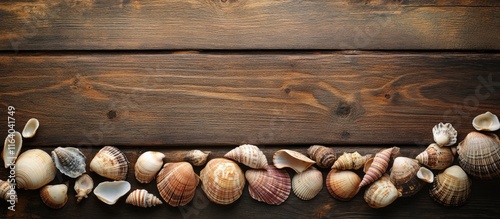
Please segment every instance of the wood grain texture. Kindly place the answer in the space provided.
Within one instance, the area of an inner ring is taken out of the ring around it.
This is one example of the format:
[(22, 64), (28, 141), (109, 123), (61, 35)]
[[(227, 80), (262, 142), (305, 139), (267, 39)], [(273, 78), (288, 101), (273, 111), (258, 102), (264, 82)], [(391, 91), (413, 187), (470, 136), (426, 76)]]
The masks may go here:
[(453, 49), (496, 50), (500, 49), (500, 3), (495, 0), (474, 1), (464, 0), (418, 0), (414, 1), (398, 0), (330, 0), (313, 1), (291, 0), (276, 1), (266, 0), (201, 0), (143, 1), (133, 0), (111, 1), (78, 0), (36, 1), (1, 1), (0, 6), (0, 50), (18, 51), (23, 50), (119, 50), (238, 49), (365, 49), (374, 50)]
[(318, 144), (341, 145), (379, 145), (383, 144), (426, 145), (432, 141), (431, 128), (440, 122), (450, 122), (459, 130), (459, 139), (473, 129), (471, 123), (473, 116), (489, 111), (497, 114), (500, 100), (500, 54), (456, 53), (351, 53), (336, 52), (332, 53), (270, 54), (195, 53), (191, 54), (82, 54), (50, 55), (46, 54), (0, 55), (0, 105), (5, 124), (0, 126), (0, 133), (7, 133), (7, 105), (16, 107), (16, 128), (20, 131), (28, 119), (34, 117), (39, 119), (41, 127), (31, 146), (47, 146), (64, 145), (69, 146), (116, 145), (121, 146), (236, 145), (247, 143), (266, 145)]
[[(500, 209), (496, 207), (500, 200), (500, 187), (498, 187), (499, 180), (482, 181), (477, 179), (473, 179), (471, 196), (466, 205), (458, 208), (444, 207), (434, 202), (427, 193), (431, 185), (426, 185), (414, 196), (397, 199), (394, 203), (383, 209), (371, 209), (363, 199), (364, 187), (351, 201), (343, 202), (333, 199), (324, 186), (321, 192), (315, 198), (309, 201), (303, 201), (297, 198), (292, 192), (287, 200), (281, 206), (272, 206), (253, 200), (248, 193), (248, 185), (246, 185), (242, 196), (233, 204), (226, 206), (219, 205), (209, 202), (199, 185), (193, 201), (184, 207), (173, 208), (165, 204), (151, 208), (144, 209), (129, 205), (125, 203), (125, 197), (121, 198), (115, 205), (111, 206), (105, 204), (98, 200), (92, 192), (88, 198), (77, 204), (73, 187), (75, 180), (58, 173), (55, 180), (50, 184), (69, 183), (68, 202), (62, 209), (56, 210), (48, 208), (41, 202), (38, 190), (18, 190), (19, 199), (15, 212), (4, 210), (10, 205), (4, 201), (0, 199), (0, 218), (7, 218), (150, 218), (257, 218), (292, 218), (336, 218), (340, 217), (365, 218), (369, 217), (404, 218), (413, 217), (417, 214), (419, 218), (496, 218), (500, 213)], [(160, 197), (155, 183), (143, 184), (138, 183), (133, 174), (135, 162), (140, 154), (148, 150), (162, 151), (166, 155), (165, 162), (178, 162), (186, 151), (192, 149), (201, 149), (211, 151), (210, 159), (222, 156), (233, 147), (172, 148), (168, 149), (155, 147), (156, 148), (122, 147), (130, 162), (130, 169), (126, 180), (132, 184), (132, 190), (139, 189), (145, 189)], [(358, 151), (362, 154), (378, 152), (383, 147), (360, 147), (354, 146), (346, 147), (336, 146), (335, 150), (338, 155), (345, 151), (351, 152)], [(426, 147), (401, 147), (401, 156), (414, 157)], [(87, 171), (90, 161), (101, 147), (80, 147), (87, 157)], [(283, 148), (275, 147), (260, 147), (267, 157), (269, 164), (275, 151)], [(108, 180), (93, 173), (89, 172), (96, 184)], [(0, 168), (0, 178), (5, 178), (9, 175), (6, 169)], [(299, 146), (292, 149), (305, 153), (307, 146)], [(55, 148), (53, 147), (40, 148), (49, 153)], [(322, 169), (324, 181), (329, 169)], [(196, 167), (195, 171), (198, 175), (202, 167)], [(293, 176), (294, 172), (288, 169), (289, 174)], [(362, 177), (363, 172), (357, 171), (358, 175)], [(248, 169), (240, 164), (243, 170)]]

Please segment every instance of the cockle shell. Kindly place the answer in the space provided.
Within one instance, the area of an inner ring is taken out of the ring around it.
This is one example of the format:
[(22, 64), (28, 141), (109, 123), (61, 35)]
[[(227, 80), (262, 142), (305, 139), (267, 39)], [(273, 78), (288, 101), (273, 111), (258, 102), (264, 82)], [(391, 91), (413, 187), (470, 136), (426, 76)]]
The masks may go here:
[(381, 151), (376, 154), (370, 166), (366, 172), (360, 184), (359, 183), (359, 187), (362, 187), (369, 184), (373, 182), (382, 176), (386, 171), (389, 165), (390, 159), (391, 159), (392, 151), (396, 148), (397, 151), (399, 151), (397, 147), (391, 147), (393, 148), (388, 148)]
[(120, 181), (121, 180), (125, 180), (127, 175), (128, 169), (128, 164), (129, 166), (128, 160), (124, 153), (115, 147), (111, 146), (105, 146), (97, 153), (90, 163), (90, 170), (95, 172), (100, 175), (107, 178)]
[(420, 167), (418, 172), (417, 173), (417, 177), (423, 181), (428, 183), (432, 183), (434, 180), (434, 173), (430, 170), (424, 167)]
[(36, 118), (32, 118), (28, 120), (24, 127), (22, 132), (22, 136), (25, 138), (30, 138), (34, 137), (34, 136), (36, 132), (39, 127), (39, 122)]
[(78, 149), (73, 147), (58, 147), (51, 152), (52, 158), (57, 168), (64, 174), (72, 178), (76, 178), (86, 172), (86, 158), (84, 154)]
[(91, 177), (87, 174), (83, 174), (77, 178), (75, 182), (74, 188), (77, 194), (76, 196), (77, 198), (77, 203), (79, 203), (83, 198), (87, 198), (89, 193), (91, 192), (94, 186), (94, 183)]
[(208, 199), (217, 204), (226, 205), (230, 204), (239, 199), (243, 192), (245, 181), (244, 175), (238, 164), (230, 160), (223, 158), (216, 158), (211, 160), (206, 164), (205, 168), (200, 171), (200, 178), (202, 182), (201, 187)]
[(316, 163), (315, 161), (310, 159), (306, 156), (299, 152), (291, 150), (283, 149), (275, 152), (273, 159), (274, 166), (280, 169), (287, 167), (289, 167), (296, 171), (298, 173), (302, 172), (308, 168), (312, 165)]
[(99, 200), (109, 205), (111, 205), (115, 204), (118, 200), (120, 198), (123, 196), (130, 190), (131, 186), (129, 182), (125, 181), (106, 181), (98, 184), (96, 188), (95, 188), (93, 192)]
[(454, 155), (452, 151), (449, 147), (439, 147), (437, 144), (433, 143), (428, 146), (423, 152), (418, 155), (417, 154), (416, 160), (418, 160), (421, 164), (426, 166), (434, 170), (442, 170), (452, 165), (454, 160)]
[(17, 160), (15, 168), (16, 172), (16, 179), (17, 187), (27, 189), (34, 190), (42, 187), (50, 182), (55, 178), (56, 172), (56, 168), (54, 163), (50, 155), (44, 151), (39, 149), (30, 149), (21, 154)]
[(63, 207), (67, 202), (68, 198), (67, 193), (68, 188), (66, 184), (59, 184), (57, 185), (47, 185), (42, 188), (41, 187), (40, 194), (41, 198), (44, 204), (45, 204), (49, 207), (55, 209), (59, 209)]
[(264, 154), (257, 146), (248, 144), (244, 144), (233, 149), (224, 155), (225, 158), (228, 158), (234, 160), (247, 166), (256, 169), (261, 169), (265, 168), (268, 164), (267, 158)]
[(166, 163), (163, 167), (158, 174), (157, 179), (157, 187), (160, 194), (163, 199), (170, 205), (174, 207), (183, 206), (189, 203), (194, 197), (196, 188), (199, 183), (199, 177), (195, 173), (193, 169), (191, 164), (187, 162), (178, 162), (174, 163)]
[(470, 132), (465, 138), (457, 147), (457, 149), (459, 164), (463, 169), (464, 171), (473, 176), (483, 179), (491, 179), (500, 177), (500, 141), (496, 135), (487, 135), (477, 132)]
[(443, 205), (448, 206), (460, 206), (465, 204), (470, 195), (471, 189), (471, 182), (466, 173), (459, 166), (455, 165), (448, 168), (441, 173), (437, 175), (435, 180), (430, 190), (430, 194), (433, 199), (437, 202)]
[(136, 162), (134, 167), (136, 180), (137, 179), (140, 183), (148, 183), (152, 181), (155, 177), (159, 170), (162, 168), (163, 164), (163, 158), (165, 158), (165, 155), (163, 153), (154, 151), (147, 151), (140, 155)]
[(200, 150), (191, 150), (186, 153), (183, 160), (188, 162), (195, 166), (202, 166), (206, 164), (208, 156), (209, 156), (210, 152), (204, 152)]
[(309, 167), (308, 169), (302, 172), (295, 174), (292, 179), (292, 189), (295, 195), (299, 198), (303, 200), (310, 200), (314, 198), (321, 190), (323, 186), (323, 180), (322, 173), (314, 167)]
[(13, 200), (14, 202), (13, 204), (17, 203), (17, 194), (14, 188), (15, 188), (15, 185), (12, 184), (7, 181), (0, 180), (0, 198), (1, 198), (7, 201)]
[(450, 146), (456, 143), (457, 141), (457, 132), (450, 123), (440, 123), (435, 126), (432, 129), (434, 141), (435, 141), (437, 145), (442, 146)]
[(20, 133), (16, 131), (16, 132), (13, 133), (8, 135), (5, 140), (3, 149), (2, 153), (2, 157), (4, 162), (5, 168), (7, 168), (11, 165), (14, 164), (22, 148), (23, 139)]
[(393, 165), (390, 172), (390, 179), (393, 184), (398, 190), (402, 195), (402, 197), (406, 197), (411, 196), (417, 193), (424, 186), (424, 182), (417, 177), (417, 174), (420, 168), (420, 166), (417, 160), (406, 157), (398, 157), (394, 159)]
[(132, 204), (132, 205), (145, 208), (150, 207), (154, 207), (154, 206), (162, 204), (162, 201), (158, 198), (152, 194), (148, 193), (147, 190), (143, 189), (136, 189), (128, 195), (125, 202), (128, 204)]
[(352, 171), (348, 170), (340, 170), (332, 169), (328, 174), (326, 178), (326, 185), (327, 189), (332, 196), (336, 199), (342, 201), (346, 201), (350, 200), (359, 192), (360, 188), (358, 185), (361, 181), (360, 177)]
[(490, 112), (486, 112), (477, 116), (473, 119), (472, 124), (475, 129), (479, 131), (496, 131), (500, 129), (500, 122), (497, 116), (494, 114)]
[(357, 170), (364, 166), (367, 160), (371, 158), (372, 156), (373, 155), (369, 154), (363, 156), (361, 155), (357, 152), (352, 153), (348, 153), (344, 152), (334, 163), (332, 167), (332, 169), (343, 170)]
[(311, 159), (315, 160), (318, 167), (323, 168), (331, 168), (335, 161), (337, 157), (335, 152), (332, 148), (319, 145), (314, 145), (310, 147), (309, 147), (307, 151), (307, 153)]
[(364, 195), (364, 199), (370, 207), (375, 208), (382, 208), (387, 206), (394, 202), (397, 198), (401, 196), (401, 194), (391, 182), (388, 174), (384, 174), (383, 176), (371, 184), (365, 191)]
[(282, 170), (278, 169), (272, 165), (268, 165), (265, 169), (250, 169), (246, 171), (245, 176), (248, 182), (248, 188), (250, 196), (257, 201), (264, 202), (271, 205), (279, 205), (286, 201), (289, 196), (291, 189), (291, 180), (289, 175), (286, 170)]

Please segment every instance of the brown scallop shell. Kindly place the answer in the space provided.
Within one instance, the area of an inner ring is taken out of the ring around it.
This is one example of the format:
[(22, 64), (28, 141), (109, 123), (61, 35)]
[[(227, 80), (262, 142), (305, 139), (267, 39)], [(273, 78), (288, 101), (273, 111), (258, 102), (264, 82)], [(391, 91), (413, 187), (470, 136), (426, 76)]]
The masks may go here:
[(335, 151), (332, 148), (319, 145), (314, 145), (310, 147), (309, 147), (307, 151), (307, 153), (311, 159), (315, 160), (318, 167), (323, 168), (331, 168), (336, 160), (337, 159)]
[(332, 196), (336, 199), (342, 201), (348, 201), (352, 199), (359, 191), (360, 187), (358, 186), (361, 181), (360, 177), (352, 171), (348, 170), (340, 170), (332, 169), (328, 174), (326, 178), (326, 185), (327, 189)]
[(371, 158), (373, 154), (368, 154), (363, 156), (357, 152), (350, 153), (344, 152), (334, 163), (332, 167), (332, 169), (343, 170), (357, 170), (364, 166), (367, 160)]
[(232, 203), (241, 197), (245, 183), (245, 177), (240, 167), (234, 161), (224, 158), (216, 158), (211, 160), (206, 164), (205, 168), (200, 171), (200, 178), (202, 182), (201, 187), (208, 199), (217, 204), (227, 205)]
[(163, 167), (158, 174), (157, 179), (157, 187), (160, 194), (163, 199), (170, 205), (174, 207), (183, 206), (189, 203), (193, 198), (195, 194), (196, 188), (199, 183), (199, 177), (195, 173), (193, 169), (191, 164), (187, 162), (177, 162), (175, 163), (166, 163)]
[(437, 144), (433, 143), (428, 146), (423, 152), (418, 155), (417, 154), (416, 160), (418, 160), (421, 164), (430, 168), (430, 169), (437, 170), (442, 170), (452, 165), (454, 160), (454, 155), (450, 147), (439, 147)]
[(90, 163), (90, 170), (104, 177), (118, 181), (125, 180), (128, 172), (128, 168), (129, 164), (128, 160), (125, 154), (117, 148), (112, 146), (105, 146), (96, 154)]
[(470, 195), (471, 189), (471, 182), (466, 173), (459, 166), (455, 165), (448, 168), (441, 173), (437, 175), (432, 186), (430, 190), (430, 196), (437, 202), (443, 205), (448, 206), (460, 206), (466, 203)]
[(406, 197), (411, 196), (417, 193), (424, 186), (424, 182), (416, 176), (420, 168), (419, 162), (414, 159), (409, 158), (405, 157), (397, 157), (394, 161), (390, 173), (390, 177), (391, 181), (402, 195), (402, 197)]
[(483, 179), (491, 179), (500, 177), (500, 141), (496, 135), (487, 135), (477, 132), (470, 132), (463, 141), (458, 144), (457, 149), (459, 164), (463, 169), (464, 171), (473, 176)]
[(256, 169), (261, 169), (265, 168), (268, 164), (267, 158), (264, 154), (257, 146), (248, 144), (244, 144), (233, 149), (224, 155), (225, 158), (228, 158), (234, 160), (247, 166)]
[(162, 204), (162, 201), (158, 198), (152, 194), (148, 193), (148, 191), (144, 189), (136, 189), (128, 195), (125, 202), (128, 204), (132, 204), (132, 205), (145, 208), (150, 207), (154, 207), (154, 206)]
[(370, 166), (367, 170), (360, 184), (359, 183), (359, 187), (362, 187), (371, 183), (375, 181), (383, 175), (386, 171), (389, 165), (389, 164), (392, 154), (393, 149), (398, 147), (391, 147), (393, 148), (388, 148), (381, 151), (376, 154)]
[(279, 205), (286, 201), (289, 196), (291, 189), (291, 180), (289, 175), (286, 170), (282, 170), (278, 169), (272, 165), (268, 165), (265, 169), (250, 169), (246, 171), (245, 176), (248, 182), (248, 188), (250, 196), (257, 201), (264, 202), (271, 205)]

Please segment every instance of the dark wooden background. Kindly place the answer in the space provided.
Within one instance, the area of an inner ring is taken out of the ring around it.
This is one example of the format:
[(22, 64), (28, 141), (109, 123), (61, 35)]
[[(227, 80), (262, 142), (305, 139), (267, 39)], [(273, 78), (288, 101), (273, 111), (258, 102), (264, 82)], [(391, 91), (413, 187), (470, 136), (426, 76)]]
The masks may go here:
[[(7, 136), (7, 106), (16, 107), (16, 126), (19, 132), (30, 117), (39, 118), (41, 126), (34, 139), (25, 139), (23, 150), (39, 148), (50, 153), (56, 146), (75, 146), (86, 154), (88, 163), (103, 145), (116, 145), (128, 155), (131, 167), (127, 179), (134, 189), (145, 188), (158, 196), (155, 184), (138, 184), (133, 175), (133, 166), (140, 153), (149, 150), (163, 151), (167, 156), (165, 162), (179, 160), (183, 153), (192, 149), (212, 150), (210, 158), (221, 157), (229, 150), (243, 143), (257, 144), (265, 153), (270, 163), (275, 150), (287, 148), (304, 152), (312, 143), (333, 146), (339, 156), (342, 152), (374, 153), (385, 147), (400, 146), (403, 156), (414, 157), (432, 142), (431, 128), (439, 122), (451, 122), (458, 131), (459, 142), (472, 130), (471, 121), (475, 115), (489, 111), (500, 115), (500, 2), (495, 0), (324, 0), (314, 1), (292, 0), (232, 0), (104, 1), (90, 0), (24, 1), (0, 1), (0, 92), (0, 135)], [(445, 218), (468, 217), (500, 217), (500, 180), (483, 181), (473, 178), (472, 196), (466, 205), (458, 208), (443, 207), (432, 201), (428, 194), (428, 185), (414, 197), (402, 198), (384, 209), (371, 209), (363, 200), (363, 189), (352, 201), (342, 202), (332, 199), (325, 187), (314, 200), (301, 201), (293, 193), (282, 206), (270, 206), (251, 199), (247, 190), (236, 203), (226, 206), (210, 203), (199, 188), (194, 201), (184, 208), (174, 208), (166, 205), (148, 209), (126, 205), (123, 197), (115, 206), (107, 206), (92, 195), (77, 205), (72, 187), (75, 181), (59, 174), (51, 184), (70, 182), (69, 201), (63, 209), (51, 210), (41, 202), (38, 191), (19, 190), (19, 200), (15, 212), (7, 211), (8, 203), (0, 200), (0, 218), (102, 218), (106, 217), (129, 218), (257, 218), (412, 217)], [(9, 172), (1, 168), (0, 179), (6, 180)], [(97, 184), (105, 179), (91, 173)], [(329, 170), (323, 169), (324, 179)]]

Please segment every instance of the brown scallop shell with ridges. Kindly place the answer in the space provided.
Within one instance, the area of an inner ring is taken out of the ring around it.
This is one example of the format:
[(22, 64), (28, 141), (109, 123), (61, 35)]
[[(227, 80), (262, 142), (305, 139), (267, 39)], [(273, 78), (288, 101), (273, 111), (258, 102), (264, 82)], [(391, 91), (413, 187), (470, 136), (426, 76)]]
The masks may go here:
[(491, 179), (500, 177), (500, 141), (496, 135), (486, 135), (475, 131), (469, 133), (463, 141), (458, 144), (457, 149), (459, 164), (463, 169), (464, 171), (473, 176), (483, 179)]
[(326, 178), (326, 185), (327, 189), (332, 196), (336, 199), (342, 201), (348, 201), (352, 199), (359, 191), (361, 187), (358, 186), (361, 181), (360, 177), (352, 171), (348, 170), (340, 170), (332, 169), (328, 174)]
[(209, 200), (217, 204), (226, 205), (231, 204), (241, 197), (245, 183), (245, 177), (240, 167), (234, 161), (224, 158), (216, 158), (211, 160), (206, 164), (205, 168), (200, 171), (200, 178), (202, 182), (201, 188), (205, 193)]
[(250, 196), (257, 201), (264, 202), (271, 205), (279, 205), (286, 201), (289, 196), (291, 189), (291, 179), (289, 175), (286, 170), (280, 170), (272, 165), (268, 165), (265, 169), (250, 169), (246, 171), (245, 176), (248, 182), (248, 188)]
[(432, 186), (430, 190), (430, 194), (433, 199), (437, 202), (443, 205), (448, 206), (460, 206), (465, 204), (468, 199), (470, 195), (471, 189), (471, 182), (466, 173), (459, 166), (455, 165), (448, 168), (441, 173), (437, 175)]
[(163, 199), (170, 205), (174, 207), (183, 206), (189, 203), (193, 198), (195, 194), (196, 188), (199, 183), (199, 177), (195, 173), (193, 169), (191, 164), (187, 162), (178, 162), (174, 163), (166, 163), (160, 171), (157, 176), (157, 187), (160, 194)]

